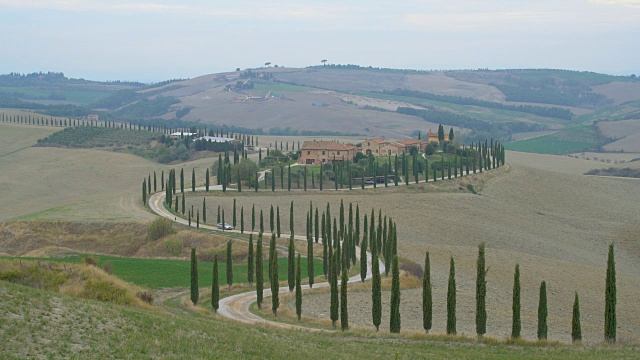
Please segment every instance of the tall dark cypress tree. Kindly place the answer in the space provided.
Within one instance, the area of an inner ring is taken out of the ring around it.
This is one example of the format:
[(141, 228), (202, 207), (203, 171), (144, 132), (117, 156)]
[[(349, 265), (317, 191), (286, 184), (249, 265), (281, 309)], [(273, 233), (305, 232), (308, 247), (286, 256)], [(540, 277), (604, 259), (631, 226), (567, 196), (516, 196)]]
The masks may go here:
[(277, 251), (275, 248), (275, 234), (272, 234), (271, 245), (270, 247), (273, 248), (272, 257), (270, 264), (271, 270), (272, 272), (270, 280), (272, 297), (272, 311), (275, 316), (277, 316), (277, 311), (279, 307), (279, 284), (278, 280), (279, 276), (279, 266), (277, 256)]
[(255, 255), (256, 282), (256, 286), (257, 300), (258, 308), (261, 309), (263, 298), (264, 276), (263, 262), (262, 235), (262, 231), (258, 236)]
[(196, 169), (192, 168), (192, 192), (195, 192), (196, 183), (195, 176), (195, 170)]
[(277, 237), (279, 238), (281, 237), (281, 233), (280, 220), (279, 206), (277, 206), (276, 217), (277, 218), (276, 225)]
[(381, 296), (381, 278), (380, 273), (378, 255), (373, 253), (372, 266), (372, 317), (373, 323), (378, 332), (381, 321), (381, 313), (382, 309)]
[(232, 242), (230, 239), (227, 243), (227, 260), (226, 264), (227, 276), (227, 283), (230, 290), (233, 283), (233, 276), (232, 255)]
[(390, 333), (399, 333), (401, 328), (400, 307), (400, 283), (399, 276), (398, 257), (394, 255), (392, 262), (392, 284), (391, 299), (390, 303), (391, 307), (390, 314)]
[(295, 254), (294, 239), (294, 235), (292, 234), (289, 239), (288, 254), (288, 284), (290, 292), (294, 290), (295, 284)]
[(184, 193), (184, 173), (183, 168), (181, 168), (180, 177), (180, 183), (181, 193)]
[(251, 287), (254, 281), (254, 271), (255, 273), (254, 264), (254, 252), (253, 239), (253, 235), (254, 234), (250, 233), (249, 241), (248, 256), (247, 275), (247, 279), (250, 286)]
[(210, 183), (210, 177), (209, 168), (206, 169), (205, 180), (205, 189), (207, 193), (209, 191)]
[(606, 276), (605, 297), (605, 327), (604, 331), (605, 341), (612, 343), (616, 341), (616, 328), (617, 324), (616, 313), (616, 305), (617, 299), (616, 290), (616, 276), (614, 252), (614, 245), (612, 242), (609, 247)]
[(456, 328), (456, 292), (455, 269), (455, 265), (454, 260), (451, 256), (450, 263), (450, 271), (448, 284), (447, 301), (447, 326), (446, 331), (448, 335), (454, 335), (457, 333)]
[(575, 292), (574, 305), (573, 303), (572, 326), (572, 342), (580, 342), (582, 339), (581, 327), (580, 318), (579, 297), (577, 292)]
[(521, 334), (521, 303), (520, 294), (521, 290), (520, 283), (520, 275), (519, 264), (516, 264), (514, 276), (513, 294), (512, 309), (512, 331), (511, 338), (514, 339), (520, 338)]
[(308, 281), (310, 288), (312, 288), (314, 283), (314, 264), (313, 243), (312, 238), (310, 233), (308, 233), (307, 236), (307, 248), (308, 270)]
[(157, 192), (157, 178), (156, 173), (154, 170), (153, 185), (153, 189), (154, 193)]
[(260, 224), (259, 222), (260, 228), (259, 226), (260, 232), (258, 233), (262, 234), (264, 231), (264, 221), (263, 212), (261, 208), (260, 213)]
[(540, 288), (539, 302), (538, 311), (538, 328), (537, 332), (538, 340), (546, 340), (547, 338), (548, 327), (547, 326), (547, 315), (548, 311), (547, 306), (546, 283), (545, 281), (542, 281)]
[(234, 197), (233, 201), (232, 214), (232, 225), (235, 229), (236, 225), (236, 215), (237, 211), (236, 204), (236, 200)]
[(217, 312), (219, 305), (219, 286), (218, 263), (218, 258), (217, 253), (214, 257), (213, 269), (212, 282), (212, 291), (211, 300), (212, 306), (215, 312)]
[(427, 250), (425, 257), (425, 264), (424, 269), (422, 289), (423, 319), (423, 327), (427, 335), (432, 327), (432, 289), (430, 271), (430, 262), (429, 253)]
[(485, 265), (485, 243), (480, 243), (478, 251), (477, 269), (476, 288), (476, 332), (478, 336), (483, 336), (486, 332), (486, 323), (487, 319), (486, 308), (486, 277), (487, 271)]
[(344, 331), (348, 330), (349, 327), (348, 322), (348, 314), (347, 293), (347, 289), (348, 279), (347, 270), (343, 268), (341, 282), (340, 299), (341, 297), (340, 306), (340, 312), (341, 330)]
[(270, 230), (271, 233), (274, 233), (274, 210), (273, 205), (271, 205), (270, 210), (269, 220)]
[(240, 213), (240, 230), (243, 235), (244, 232), (244, 210), (242, 205)]
[(203, 223), (206, 223), (206, 197), (203, 197)]
[(296, 267), (295, 291), (296, 314), (299, 322), (301, 320), (302, 306), (301, 280), (301, 259), (300, 254), (298, 254)]
[(251, 231), (253, 232), (255, 229), (255, 204), (252, 204), (251, 219)]
[(143, 180), (142, 193), (142, 201), (143, 205), (146, 205), (147, 192), (146, 185), (146, 179)]
[(185, 213), (185, 211), (186, 205), (184, 192), (181, 197), (181, 207), (183, 216)]
[(364, 234), (360, 247), (360, 273), (361, 281), (364, 283), (367, 273), (367, 237), (366, 228)]
[(338, 290), (337, 279), (338, 275), (337, 264), (339, 260), (335, 254), (331, 257), (330, 266), (330, 273), (329, 277), (330, 287), (330, 319), (332, 320), (332, 324), (335, 329), (336, 323), (339, 317), (339, 303)]
[(191, 292), (190, 290), (191, 296), (191, 300), (194, 306), (197, 305), (199, 298), (198, 275), (196, 248), (192, 248), (191, 251)]

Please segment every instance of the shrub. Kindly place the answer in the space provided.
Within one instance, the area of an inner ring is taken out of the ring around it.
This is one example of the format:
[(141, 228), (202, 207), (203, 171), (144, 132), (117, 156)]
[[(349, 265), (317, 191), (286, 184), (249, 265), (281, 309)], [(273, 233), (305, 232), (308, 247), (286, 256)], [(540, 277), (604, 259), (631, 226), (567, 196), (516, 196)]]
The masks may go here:
[(12, 269), (6, 272), (0, 272), (0, 280), (8, 281), (14, 283), (36, 288), (57, 291), (60, 285), (61, 285), (71, 276), (59, 269), (51, 268), (42, 268), (39, 264), (35, 264), (26, 268)]
[(157, 218), (148, 226), (147, 230), (147, 234), (148, 240), (153, 241), (158, 239), (171, 233), (172, 233), (172, 223), (169, 219), (163, 218)]
[(113, 270), (113, 265), (111, 262), (107, 261), (103, 263), (101, 267), (103, 271), (104, 271), (109, 274), (112, 274)]
[(91, 256), (90, 256), (83, 258), (83, 262), (85, 265), (89, 265), (96, 266), (97, 264), (97, 259)]
[(147, 303), (152, 304), (154, 300), (153, 294), (149, 292), (144, 291), (140, 291), (136, 293), (136, 296)]
[(402, 260), (400, 264), (400, 270), (404, 271), (408, 274), (412, 275), (418, 278), (422, 278), (424, 271), (422, 267), (417, 263), (409, 260), (403, 259)]
[(165, 251), (166, 251), (172, 256), (179, 256), (182, 254), (184, 245), (182, 240), (180, 239), (169, 239), (165, 241), (164, 245)]
[(89, 280), (85, 285), (84, 289), (81, 295), (84, 298), (124, 305), (132, 304), (132, 299), (126, 295), (126, 290), (122, 289), (107, 281), (93, 281)]

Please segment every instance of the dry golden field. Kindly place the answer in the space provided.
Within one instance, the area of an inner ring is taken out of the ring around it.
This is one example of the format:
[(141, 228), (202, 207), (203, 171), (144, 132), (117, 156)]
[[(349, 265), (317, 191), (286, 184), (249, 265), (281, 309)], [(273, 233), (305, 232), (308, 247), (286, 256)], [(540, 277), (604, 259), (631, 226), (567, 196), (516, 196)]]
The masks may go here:
[[(523, 335), (530, 340), (535, 338), (538, 288), (542, 279), (548, 283), (550, 338), (570, 342), (571, 309), (574, 291), (580, 294), (584, 340), (588, 342), (598, 342), (602, 339), (604, 300), (604, 281), (607, 247), (610, 242), (615, 242), (619, 291), (618, 306), (619, 336), (626, 341), (637, 341), (640, 333), (640, 318), (636, 315), (640, 309), (640, 252), (638, 216), (640, 209), (640, 187), (635, 179), (616, 179), (582, 176), (583, 168), (593, 168), (593, 162), (565, 157), (512, 153), (507, 157), (512, 164), (492, 174), (479, 175), (474, 182), (481, 195), (455, 191), (458, 185), (433, 187), (426, 190), (399, 189), (355, 191), (351, 193), (333, 191), (297, 193), (278, 192), (274, 194), (269, 191), (217, 194), (207, 197), (208, 217), (214, 221), (218, 204), (226, 211), (226, 221), (230, 223), (233, 198), (237, 200), (237, 208), (245, 207), (245, 224), (249, 224), (251, 204), (264, 211), (267, 230), (270, 205), (279, 206), (283, 232), (287, 230), (290, 201), (294, 202), (297, 233), (304, 233), (304, 217), (311, 201), (322, 209), (330, 202), (333, 217), (337, 216), (340, 202), (358, 204), (361, 210), (382, 209), (384, 215), (392, 216), (398, 225), (400, 256), (422, 264), (425, 251), (431, 251), (435, 304), (434, 332), (443, 333), (445, 329), (445, 305), (449, 258), (455, 257), (458, 288), (458, 331), (471, 336), (474, 332), (475, 263), (478, 243), (485, 242), (487, 247), (489, 336), (502, 338), (510, 335), (512, 278), (516, 262), (521, 266), (523, 293)], [(403, 294), (403, 329), (421, 330), (420, 290), (405, 290)], [(349, 321), (362, 326), (369, 324), (369, 293), (355, 295)], [(320, 317), (327, 317), (328, 296), (314, 295), (308, 309)], [(203, 193), (187, 197), (196, 209), (201, 205)], [(464, 185), (467, 180), (453, 180)], [(546, 167), (554, 171), (541, 170)]]

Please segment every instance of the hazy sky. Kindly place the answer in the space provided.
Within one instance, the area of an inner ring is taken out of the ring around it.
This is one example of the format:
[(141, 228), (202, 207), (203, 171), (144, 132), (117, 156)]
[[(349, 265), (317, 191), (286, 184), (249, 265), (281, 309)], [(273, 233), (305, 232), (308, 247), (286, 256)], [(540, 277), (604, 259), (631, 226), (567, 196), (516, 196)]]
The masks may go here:
[(0, 28), (1, 38), (0, 72), (63, 71), (68, 76), (100, 80), (124, 80), (157, 81), (173, 78), (183, 78), (262, 65), (266, 62), (288, 66), (309, 66), (327, 58), (330, 63), (369, 65), (383, 67), (426, 69), (493, 68), (558, 68), (622, 74), (640, 73), (640, 0), (493, 0), (471, 1), (441, 0), (426, 1), (346, 0), (339, 1), (267, 0), (259, 1), (219, 0), (0, 0)]

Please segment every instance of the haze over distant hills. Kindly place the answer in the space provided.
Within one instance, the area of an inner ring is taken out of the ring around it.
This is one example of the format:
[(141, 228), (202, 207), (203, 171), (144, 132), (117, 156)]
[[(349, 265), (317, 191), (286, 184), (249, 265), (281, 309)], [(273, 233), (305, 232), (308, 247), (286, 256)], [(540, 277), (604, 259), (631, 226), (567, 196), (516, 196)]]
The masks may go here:
[[(208, 127), (226, 125), (257, 133), (267, 133), (283, 135), (320, 134), (402, 137), (415, 136), (417, 132), (437, 128), (438, 124), (453, 127), (470, 141), (490, 136), (507, 140), (515, 133), (564, 130), (598, 121), (634, 120), (640, 118), (640, 80), (635, 76), (616, 76), (587, 72), (541, 69), (427, 71), (362, 67), (355, 65), (328, 65), (303, 68), (268, 67), (205, 75), (187, 80), (172, 80), (152, 85), (130, 82), (96, 82), (66, 78), (62, 73), (32, 74), (28, 76), (4, 75), (0, 78), (0, 107), (30, 109), (58, 116), (83, 116), (96, 112), (104, 119), (179, 124), (195, 123)], [(615, 133), (615, 137), (598, 140), (592, 145), (597, 148), (614, 139), (620, 139), (621, 134), (608, 126), (608, 131)]]

